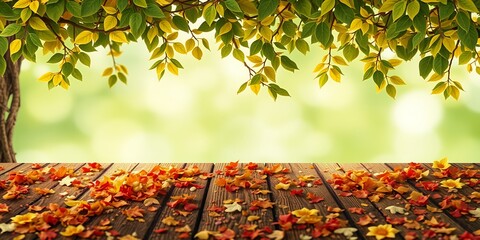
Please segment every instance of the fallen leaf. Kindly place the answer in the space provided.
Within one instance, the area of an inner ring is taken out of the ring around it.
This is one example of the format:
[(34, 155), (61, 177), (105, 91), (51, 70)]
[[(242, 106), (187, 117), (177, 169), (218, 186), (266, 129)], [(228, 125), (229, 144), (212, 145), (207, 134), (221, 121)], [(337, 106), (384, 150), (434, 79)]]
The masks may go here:
[(473, 215), (474, 217), (479, 218), (480, 218), (480, 208), (476, 208), (475, 210), (469, 210), (469, 213)]
[(275, 230), (270, 234), (266, 236), (269, 238), (275, 240), (280, 240), (284, 239), (285, 234), (284, 231), (276, 230)]
[(399, 213), (401, 214), (405, 214), (405, 210), (406, 210), (405, 208), (392, 205), (393, 206), (389, 206), (384, 209), (390, 211), (391, 214), (395, 214)]
[(78, 180), (74, 177), (72, 178), (68, 175), (66, 176), (62, 179), (59, 181), (59, 185), (64, 186), (68, 186), (72, 185), (72, 182), (76, 180)]
[(261, 218), (260, 217), (255, 215), (251, 215), (247, 217), (247, 221), (248, 221), (252, 222), (257, 220)]
[(4, 203), (0, 203), (0, 213), (5, 213), (9, 212), (9, 207), (8, 205)]
[(241, 212), (242, 210), (242, 206), (240, 205), (236, 202), (235, 202), (231, 204), (224, 204), (225, 210), (225, 212), (229, 213), (237, 211)]
[(76, 235), (80, 233), (85, 230), (85, 227), (83, 225), (73, 226), (70, 225), (66, 227), (65, 231), (59, 233), (63, 236), (71, 236)]
[(334, 233), (338, 234), (342, 234), (346, 237), (349, 238), (347, 237), (351, 237), (355, 234), (354, 233), (358, 231), (358, 229), (350, 227), (346, 227), (344, 228), (340, 228), (335, 230)]
[(143, 202), (146, 207), (148, 207), (152, 205), (157, 205), (161, 203), (155, 198), (148, 198), (143, 201), (145, 202)]
[(12, 222), (13, 223), (6, 224), (8, 223), (0, 223), (0, 234), (6, 232), (13, 232), (15, 230), (16, 224)]
[(363, 215), (365, 216), (361, 217), (357, 223), (358, 225), (362, 226), (366, 226), (372, 223), (373, 221), (373, 219), (368, 215)]
[(169, 216), (165, 218), (162, 220), (162, 224), (163, 223), (169, 226), (176, 226), (180, 224), (180, 222), (176, 220), (171, 216)]
[(279, 183), (275, 185), (275, 189), (280, 190), (280, 189), (287, 190), (289, 189), (290, 185), (291, 184)]
[(211, 233), (210, 231), (204, 230), (199, 232), (193, 237), (196, 238), (197, 238), (201, 240), (208, 240)]

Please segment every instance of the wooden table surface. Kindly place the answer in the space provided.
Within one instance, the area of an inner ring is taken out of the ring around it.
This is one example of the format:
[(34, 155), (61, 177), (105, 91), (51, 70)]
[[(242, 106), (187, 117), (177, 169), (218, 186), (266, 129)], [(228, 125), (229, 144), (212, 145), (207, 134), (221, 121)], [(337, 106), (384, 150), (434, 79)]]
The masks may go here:
[(71, 238), (132, 239), (307, 239), (315, 238), (344, 239), (376, 239), (368, 233), (373, 231), (372, 227), (389, 224), (399, 232), (394, 235), (396, 239), (420, 239), (424, 238), (447, 239), (454, 235), (461, 239), (480, 239), (480, 184), (480, 166), (476, 164), (456, 164), (444, 169), (433, 168), (432, 164), (341, 164), (327, 163), (305, 164), (255, 164), (251, 163), (187, 164), (150, 164), (138, 163), (92, 164), (63, 163), (59, 164), (0, 164), (0, 221), (1, 239), (56, 239)]

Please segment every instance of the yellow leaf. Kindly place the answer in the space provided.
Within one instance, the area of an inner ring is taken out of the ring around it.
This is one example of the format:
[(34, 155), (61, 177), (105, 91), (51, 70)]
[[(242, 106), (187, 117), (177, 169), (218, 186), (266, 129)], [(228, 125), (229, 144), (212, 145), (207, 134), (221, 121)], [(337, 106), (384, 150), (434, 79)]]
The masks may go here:
[(124, 32), (120, 31), (114, 31), (109, 34), (110, 40), (120, 43), (127, 43), (128, 41), (128, 40)]
[(250, 89), (253, 91), (251, 92), (254, 92), (257, 96), (260, 90), (260, 84), (256, 84), (254, 85), (250, 85)]
[(172, 74), (177, 75), (178, 75), (178, 70), (177, 65), (176, 67), (173, 63), (169, 62), (167, 65), (167, 68)]
[(156, 71), (158, 79), (160, 79), (162, 76), (166, 66), (167, 65), (163, 62), (161, 63), (157, 66)]
[[(112, 16), (108, 15), (110, 16), (105, 17), (104, 24), (104, 30), (107, 31), (112, 29), (116, 27), (117, 26), (117, 22), (118, 22), (116, 17)], [(154, 27), (153, 29), (155, 29)]]
[(335, 64), (344, 65), (348, 65), (347, 62), (342, 58), (344, 57), (338, 56), (333, 56), (333, 62), (337, 63)]
[(22, 45), (22, 41), (20, 39), (17, 39), (13, 40), (10, 44), (10, 55), (12, 55), (16, 53), (21, 50)]
[(117, 13), (117, 9), (113, 7), (102, 6), (104, 7), (103, 8), (107, 14), (115, 14)]
[(54, 86), (56, 86), (62, 82), (63, 80), (64, 82), (63, 75), (59, 73), (58, 73), (54, 75), (53, 78), (53, 82)]
[(229, 32), (232, 28), (232, 24), (229, 22), (226, 23), (221, 27), (219, 31), (218, 36), (220, 36)]
[(172, 28), (170, 23), (168, 21), (164, 20), (162, 20), (159, 24), (159, 26), (162, 31), (166, 33), (170, 33), (172, 32)]
[(445, 46), (445, 47), (449, 52), (453, 52), (455, 48), (456, 43), (455, 42), (452, 38), (445, 37), (444, 39), (443, 37), (443, 46)]
[(276, 73), (273, 67), (267, 66), (265, 67), (264, 68), (264, 72), (266, 76), (270, 79), (275, 82), (276, 80)]
[(202, 51), (199, 47), (195, 47), (192, 51), (192, 54), (195, 58), (199, 60), (201, 59), (203, 55)]
[(70, 226), (67, 226), (64, 232), (60, 232), (61, 235), (66, 236), (71, 236), (76, 235), (84, 231), (85, 229), (86, 228), (82, 225), (74, 226), (68, 225)]
[(69, 88), (69, 84), (65, 81), (62, 81), (60, 84), (60, 86), (66, 90), (70, 89)]
[(205, 231), (201, 231), (197, 233), (194, 237), (196, 239), (204, 240), (208, 240), (209, 239), (209, 235), (212, 233), (210, 231), (204, 230)]
[(93, 33), (90, 31), (83, 31), (77, 35), (74, 41), (75, 44), (81, 45), (89, 43), (93, 40)]
[(363, 34), (366, 34), (368, 31), (370, 27), (371, 26), (367, 23), (363, 23), (361, 29)]
[(37, 1), (33, 1), (29, 4), (29, 8), (35, 13), (37, 13), (39, 6), (39, 2)]
[(46, 73), (39, 78), (38, 80), (42, 82), (47, 82), (51, 80), (53, 78), (54, 74), (55, 73), (49, 72)]
[(169, 226), (176, 226), (181, 223), (173, 218), (174, 217), (169, 216), (165, 218), (162, 220), (162, 224), (163, 223)]
[(265, 26), (261, 26), (260, 29), (260, 33), (262, 37), (269, 41), (272, 39), (273, 33), (273, 32), (269, 27)]
[(261, 218), (260, 217), (255, 215), (251, 215), (247, 217), (247, 221), (248, 221), (252, 222), (257, 220)]
[(183, 54), (186, 54), (187, 53), (186, 49), (183, 44), (178, 42), (174, 42), (173, 44), (173, 48), (174, 48), (176, 52)]
[(402, 60), (398, 59), (389, 59), (388, 62), (394, 67), (399, 66), (402, 62)]
[(247, 60), (248, 58), (252, 63), (256, 64), (261, 63), (263, 62), (262, 58), (256, 55), (252, 55), (254, 56), (247, 56)]
[(280, 189), (287, 190), (289, 189), (290, 185), (291, 184), (279, 183), (275, 185), (275, 189), (280, 190)]
[(147, 33), (147, 37), (149, 42), (151, 43), (156, 36), (157, 36), (158, 32), (157, 28), (156, 27), (152, 27), (152, 29), (151, 27)]
[(352, 0), (340, 0), (340, 2), (341, 2), (349, 7), (353, 9), (355, 8)]
[(362, 20), (357, 18), (353, 19), (350, 25), (349, 31), (351, 32), (355, 32), (356, 31), (362, 27)]
[(41, 19), (37, 17), (31, 17), (28, 22), (31, 27), (36, 30), (41, 31), (49, 30), (44, 21)]
[(192, 51), (195, 46), (195, 41), (191, 38), (189, 39), (185, 42), (185, 45), (187, 52)]
[(31, 2), (31, 0), (20, 0), (16, 2), (13, 6), (13, 8), (25, 8), (29, 6)]
[(339, 82), (341, 81), (341, 75), (339, 71), (338, 73), (338, 70), (334, 68), (330, 68), (329, 73), (330, 76), (334, 81)]
[(391, 82), (392, 83), (396, 85), (405, 85), (406, 83), (399, 77), (394, 75), (394, 76), (389, 77), (389, 78)]
[(105, 76), (110, 76), (113, 72), (113, 68), (111, 67), (107, 68), (106, 68), (102, 74), (102, 76), (107, 77)]

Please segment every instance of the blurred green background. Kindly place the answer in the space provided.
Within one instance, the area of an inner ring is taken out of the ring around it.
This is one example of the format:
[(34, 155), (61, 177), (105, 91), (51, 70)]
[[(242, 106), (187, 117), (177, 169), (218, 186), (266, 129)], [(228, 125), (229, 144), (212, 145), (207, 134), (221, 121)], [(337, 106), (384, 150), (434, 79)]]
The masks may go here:
[(151, 64), (147, 50), (141, 45), (132, 44), (123, 48), (124, 52), (117, 62), (129, 66), (129, 85), (118, 84), (110, 90), (106, 78), (100, 77), (104, 68), (111, 66), (111, 60), (104, 51), (92, 54), (92, 67), (84, 70), (84, 82), (74, 81), (69, 91), (58, 88), (49, 91), (46, 84), (36, 80), (47, 71), (57, 70), (55, 65), (45, 64), (45, 57), (36, 63), (24, 62), (21, 78), (22, 103), (15, 134), (14, 144), (19, 162), (225, 162), (229, 161), (282, 162), (430, 162), (447, 155), (452, 162), (479, 162), (480, 150), (480, 80), (478, 75), (469, 75), (460, 67), (456, 67), (455, 79), (462, 82), (466, 90), (459, 101), (445, 100), (439, 95), (429, 95), (433, 84), (419, 78), (417, 60), (398, 67), (395, 73), (405, 79), (409, 85), (397, 88), (397, 100), (390, 99), (385, 92), (377, 93), (373, 81), (362, 81), (362, 65), (358, 62), (345, 68), (342, 83), (329, 82), (320, 90), (312, 72), (324, 53), (316, 47), (306, 57), (296, 53), (292, 55), (301, 69), (293, 73), (280, 70), (277, 82), (291, 93), (291, 98), (280, 97), (275, 103), (264, 89), (258, 97), (249, 91), (236, 95), (237, 88), (248, 78), (246, 69), (231, 56), (222, 60), (218, 51), (206, 52), (200, 63), (189, 56), (179, 57), (185, 68), (178, 77), (168, 75), (158, 82), (155, 72), (147, 70)]

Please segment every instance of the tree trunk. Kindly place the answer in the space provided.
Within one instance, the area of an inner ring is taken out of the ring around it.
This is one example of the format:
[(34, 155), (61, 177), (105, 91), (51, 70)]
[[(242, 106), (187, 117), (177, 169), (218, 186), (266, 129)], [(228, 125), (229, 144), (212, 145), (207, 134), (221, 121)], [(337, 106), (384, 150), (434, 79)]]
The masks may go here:
[[(12, 138), (17, 115), (20, 105), (19, 73), (20, 73), (21, 64), (22, 58), (15, 62), (14, 63), (10, 57), (8, 50), (4, 57), (6, 61), (6, 70), (3, 76), (0, 76), (0, 114), (1, 118), (0, 125), (0, 162), (16, 162), (15, 153), (13, 149)], [(13, 40), (9, 38), (9, 42)]]

